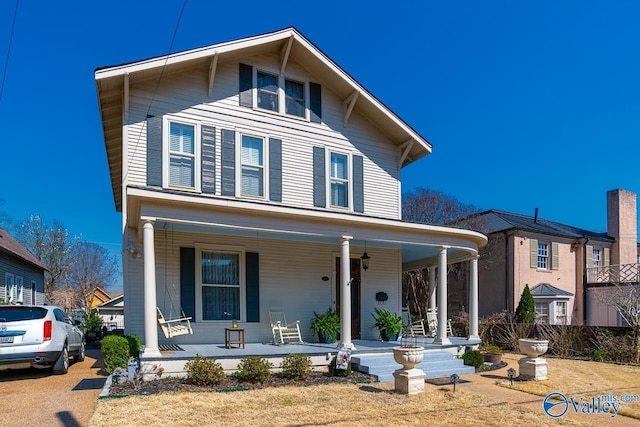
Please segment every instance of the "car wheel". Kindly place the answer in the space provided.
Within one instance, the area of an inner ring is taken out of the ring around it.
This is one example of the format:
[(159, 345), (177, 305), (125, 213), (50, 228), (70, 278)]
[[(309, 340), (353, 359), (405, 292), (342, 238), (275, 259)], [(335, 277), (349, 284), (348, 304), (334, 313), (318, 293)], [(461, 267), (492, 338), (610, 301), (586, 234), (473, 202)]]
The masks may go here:
[(79, 347), (78, 351), (74, 357), (74, 361), (76, 362), (80, 362), (84, 361), (85, 357), (85, 344), (83, 340), (81, 343), (80, 349)]
[(69, 359), (68, 346), (66, 342), (63, 347), (62, 351), (59, 357), (56, 361), (53, 367), (53, 374), (65, 374), (68, 372), (69, 364)]

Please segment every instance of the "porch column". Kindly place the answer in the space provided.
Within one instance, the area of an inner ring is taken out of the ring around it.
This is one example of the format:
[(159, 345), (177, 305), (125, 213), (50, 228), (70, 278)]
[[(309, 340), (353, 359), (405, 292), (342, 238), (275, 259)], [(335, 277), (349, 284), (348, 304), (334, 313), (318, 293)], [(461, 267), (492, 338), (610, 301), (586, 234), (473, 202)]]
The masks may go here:
[(433, 312), (435, 311), (436, 307), (436, 268), (437, 267), (433, 266), (428, 268), (429, 277), (428, 294), (428, 309)]
[(143, 226), (143, 251), (144, 273), (144, 342), (145, 348), (142, 356), (160, 356), (158, 345), (157, 324), (157, 313), (155, 259), (154, 230), (153, 221), (146, 220)]
[(479, 290), (478, 289), (478, 256), (470, 260), (470, 283), (469, 318), (469, 339), (479, 339), (478, 328), (479, 324), (478, 319)]
[(432, 344), (441, 345), (448, 345), (452, 343), (447, 336), (447, 321), (448, 317), (447, 296), (447, 251), (448, 247), (440, 247), (438, 257), (438, 290), (437, 294), (438, 298), (438, 324), (436, 336)]
[(340, 305), (341, 339), (337, 348), (347, 347), (345, 348), (356, 349), (351, 340), (351, 310), (350, 267), (350, 246), (349, 241), (353, 238), (350, 236), (342, 236), (340, 239), (341, 243), (340, 286)]

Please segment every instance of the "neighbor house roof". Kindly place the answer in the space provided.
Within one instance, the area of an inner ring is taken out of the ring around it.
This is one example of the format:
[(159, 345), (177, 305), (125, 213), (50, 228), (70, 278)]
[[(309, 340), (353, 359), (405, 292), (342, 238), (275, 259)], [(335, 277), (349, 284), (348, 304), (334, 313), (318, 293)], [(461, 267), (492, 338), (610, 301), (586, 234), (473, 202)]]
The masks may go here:
[(36, 257), (19, 243), (4, 229), (0, 227), (0, 250), (10, 254), (26, 262), (31, 264), (40, 269), (48, 271), (48, 270), (40, 261), (37, 257)]
[(560, 223), (543, 219), (539, 217), (523, 215), (496, 210), (490, 210), (470, 216), (475, 221), (482, 221), (480, 226), (483, 232), (488, 234), (498, 232), (514, 229), (544, 234), (573, 238), (585, 238), (607, 241), (614, 241), (615, 239), (607, 235), (607, 233), (599, 233)]
[(402, 160), (402, 167), (432, 152), (431, 144), (373, 95), (304, 36), (293, 26), (278, 31), (166, 55), (118, 65), (97, 68), (95, 73), (102, 123), (116, 209), (121, 211), (122, 159), (122, 126), (124, 93), (128, 92), (128, 86), (142, 80), (158, 79), (163, 75), (173, 72), (205, 67), (209, 70), (211, 82), (215, 76), (215, 64), (228, 60), (236, 60), (249, 56), (255, 56), (270, 51), (289, 52), (288, 56), (300, 63), (320, 82), (328, 87), (343, 100), (348, 100), (357, 95), (355, 109), (368, 118), (369, 121), (407, 153)]
[(537, 297), (564, 297), (562, 296), (570, 297), (575, 295), (570, 292), (557, 288), (549, 284), (545, 283), (541, 283), (531, 288), (531, 292), (532, 296)]

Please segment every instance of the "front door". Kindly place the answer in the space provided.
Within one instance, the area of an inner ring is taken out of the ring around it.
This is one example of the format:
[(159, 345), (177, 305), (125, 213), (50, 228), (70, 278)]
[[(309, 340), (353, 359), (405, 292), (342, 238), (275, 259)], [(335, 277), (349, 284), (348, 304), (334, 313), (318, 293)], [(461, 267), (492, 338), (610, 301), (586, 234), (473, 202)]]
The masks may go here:
[[(351, 292), (351, 335), (352, 339), (361, 339), (361, 267), (360, 269), (361, 262), (360, 258), (350, 258), (350, 276), (353, 280), (349, 287)], [(340, 258), (336, 257), (336, 281), (335, 285), (336, 293), (336, 308), (339, 314), (340, 312), (340, 287), (341, 267)]]

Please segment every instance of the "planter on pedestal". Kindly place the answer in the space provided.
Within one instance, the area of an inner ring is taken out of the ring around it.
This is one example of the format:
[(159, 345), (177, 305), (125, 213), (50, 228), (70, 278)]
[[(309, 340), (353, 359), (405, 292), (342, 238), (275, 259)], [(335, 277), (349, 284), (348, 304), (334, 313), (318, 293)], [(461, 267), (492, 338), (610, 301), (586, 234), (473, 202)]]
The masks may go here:
[(395, 390), (400, 393), (412, 395), (424, 392), (425, 373), (421, 370), (414, 367), (423, 361), (424, 353), (424, 347), (406, 346), (408, 347), (393, 347), (394, 360), (404, 367), (394, 372), (394, 382)]
[(526, 380), (547, 380), (547, 363), (545, 359), (540, 357), (542, 355), (547, 352), (549, 342), (545, 340), (525, 338), (519, 340), (519, 351), (527, 356), (519, 360), (519, 378)]

